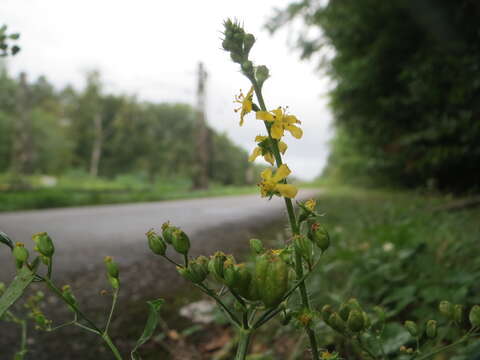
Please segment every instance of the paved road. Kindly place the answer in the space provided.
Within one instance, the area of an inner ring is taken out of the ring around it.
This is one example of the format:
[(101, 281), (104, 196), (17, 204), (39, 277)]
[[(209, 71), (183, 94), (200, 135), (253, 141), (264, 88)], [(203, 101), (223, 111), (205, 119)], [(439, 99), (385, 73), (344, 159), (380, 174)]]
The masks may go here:
[[(23, 241), (31, 248), (31, 234), (45, 230), (51, 235), (56, 245), (56, 271), (76, 272), (81, 269), (86, 270), (95, 266), (104, 255), (108, 254), (120, 259), (124, 265), (141, 260), (148, 251), (146, 245), (144, 234), (150, 228), (159, 228), (164, 221), (170, 220), (172, 224), (182, 227), (195, 240), (195, 234), (219, 226), (227, 226), (240, 223), (260, 224), (280, 215), (284, 207), (283, 199), (277, 198), (267, 201), (255, 195), (248, 195), (158, 202), (57, 209), (4, 213), (0, 213), (0, 230), (10, 235), (14, 241)], [(6, 247), (0, 247), (0, 281), (8, 280), (12, 276), (11, 266), (5, 265), (11, 263), (10, 253)], [(201, 240), (202, 244), (194, 244), (193, 249), (209, 252), (216, 249), (210, 249), (208, 236), (202, 236)], [(314, 195), (317, 190), (304, 190), (296, 199), (305, 199)]]

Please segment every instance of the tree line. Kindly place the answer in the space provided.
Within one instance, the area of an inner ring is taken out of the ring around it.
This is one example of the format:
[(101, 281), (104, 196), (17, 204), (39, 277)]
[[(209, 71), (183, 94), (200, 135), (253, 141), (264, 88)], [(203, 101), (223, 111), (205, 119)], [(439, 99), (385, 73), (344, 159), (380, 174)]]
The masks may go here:
[[(86, 74), (86, 86), (81, 90), (68, 86), (58, 90), (43, 76), (31, 81), (25, 73), (13, 78), (3, 67), (0, 72), (0, 172), (10, 172), (17, 175), (40, 174), (62, 174), (71, 169), (80, 169), (94, 176), (113, 177), (120, 174), (135, 173), (145, 174), (152, 183), (158, 178), (194, 177), (196, 173), (195, 143), (196, 137), (195, 118), (198, 112), (192, 105), (177, 103), (158, 103), (139, 101), (136, 96), (105, 93), (100, 74), (96, 70)], [(247, 160), (248, 155), (244, 150), (233, 144), (227, 136), (207, 126), (206, 149), (208, 155), (207, 174), (212, 182), (224, 184), (245, 184), (253, 167)]]
[[(269, 28), (273, 30), (299, 19), (306, 26), (295, 42), (304, 58), (315, 57), (332, 78), (335, 85), (331, 95), (331, 106), (334, 112), (336, 133), (326, 174), (344, 181), (370, 182), (410, 187), (430, 185), (445, 190), (463, 191), (480, 187), (480, 82), (479, 78), (480, 50), (480, 2), (473, 0), (333, 0), (329, 1), (304, 0), (292, 2), (287, 8), (278, 11), (269, 23)], [(326, 47), (332, 51), (322, 51)]]

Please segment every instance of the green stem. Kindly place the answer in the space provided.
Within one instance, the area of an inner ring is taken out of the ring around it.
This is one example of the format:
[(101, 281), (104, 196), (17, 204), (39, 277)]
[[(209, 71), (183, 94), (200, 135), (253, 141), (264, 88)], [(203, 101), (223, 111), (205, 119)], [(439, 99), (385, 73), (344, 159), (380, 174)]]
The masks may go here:
[(53, 267), (53, 257), (49, 257), (48, 259), (48, 263), (47, 278), (50, 279), (51, 279)]
[(466, 341), (470, 338), (471, 335), (469, 332), (457, 341), (453, 343), (435, 350), (431, 352), (416, 359), (417, 360), (425, 360), (430, 358), (437, 354), (447, 350), (456, 346)]
[(205, 293), (213, 298), (217, 303), (227, 314), (232, 322), (236, 325), (240, 327), (241, 323), (238, 319), (229, 309), (221, 300), (215, 293), (215, 292), (205, 286), (206, 285), (200, 284), (193, 284), (200, 289)]
[(115, 289), (113, 293), (112, 303), (108, 318), (105, 327), (104, 334), (107, 334), (108, 332), (112, 317), (114, 312), (118, 297), (118, 289)]
[[(299, 235), (299, 229), (291, 199), (284, 197), (291, 229), (293, 235)], [(265, 126), (267, 130), (268, 136), (272, 145), (273, 154), (275, 158), (277, 166), (279, 168), (282, 164), (282, 158), (278, 146), (278, 142), (274, 140), (271, 136), (270, 126), (264, 121)], [(312, 352), (313, 360), (319, 360), (318, 348), (315, 334), (311, 328), (308, 326), (304, 328), (309, 338)], [(250, 81), (251, 81), (255, 91), (261, 110), (267, 111), (261, 90), (257, 83), (255, 78), (249, 77)], [(299, 286), (299, 290), (301, 297), (303, 306), (309, 311), (311, 310), (307, 291), (304, 280)], [(303, 264), (302, 259), (299, 253), (295, 250), (295, 270), (297, 279), (303, 278)], [(283, 183), (287, 183), (286, 178)]]
[(21, 358), (22, 360), (24, 356), (27, 352), (27, 322), (26, 320), (22, 320), (20, 324), (21, 326), (21, 341), (19, 354), (21, 354)]
[(239, 332), (239, 341), (237, 351), (235, 358), (235, 360), (245, 360), (248, 352), (249, 342), (250, 342), (251, 332), (247, 330), (241, 329)]
[(108, 335), (106, 333), (102, 335), (102, 338), (109, 348), (114, 355), (116, 360), (122, 360), (122, 357), (119, 351), (115, 345), (113, 343)]

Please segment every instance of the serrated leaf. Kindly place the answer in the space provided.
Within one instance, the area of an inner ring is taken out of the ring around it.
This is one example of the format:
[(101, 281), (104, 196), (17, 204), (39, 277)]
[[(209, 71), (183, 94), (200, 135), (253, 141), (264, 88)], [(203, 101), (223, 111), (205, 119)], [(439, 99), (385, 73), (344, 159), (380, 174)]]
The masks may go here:
[(24, 266), (19, 271), (5, 292), (0, 298), (0, 319), (6, 311), (22, 296), (25, 290), (33, 280), (35, 275), (31, 270)]
[(142, 334), (138, 340), (134, 348), (131, 352), (131, 360), (140, 360), (141, 358), (137, 352), (139, 347), (146, 343), (152, 336), (158, 324), (159, 312), (161, 308), (165, 302), (163, 299), (158, 299), (151, 301), (146, 302), (149, 306), (149, 312), (148, 316), (144, 330)]
[(13, 250), (14, 246), (13, 242), (8, 236), (8, 235), (3, 232), (0, 231), (0, 242), (6, 245), (12, 250)]

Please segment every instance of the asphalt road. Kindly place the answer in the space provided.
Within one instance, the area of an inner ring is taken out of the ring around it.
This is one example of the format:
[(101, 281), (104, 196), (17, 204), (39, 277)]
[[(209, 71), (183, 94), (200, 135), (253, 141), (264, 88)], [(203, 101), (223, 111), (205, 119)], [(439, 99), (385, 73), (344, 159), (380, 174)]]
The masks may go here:
[[(23, 241), (30, 250), (33, 246), (31, 239), (32, 234), (42, 231), (48, 232), (54, 240), (56, 248), (55, 263), (56, 272), (75, 272), (92, 269), (106, 255), (114, 256), (125, 266), (140, 260), (148, 254), (144, 233), (151, 228), (159, 229), (162, 223), (167, 220), (183, 229), (191, 236), (193, 252), (208, 253), (214, 251), (219, 244), (233, 245), (228, 241), (239, 241), (235, 236), (229, 236), (229, 229), (236, 231), (235, 225), (242, 224), (258, 226), (280, 216), (284, 208), (284, 200), (276, 197), (270, 201), (261, 198), (257, 195), (247, 195), (158, 202), (42, 210), (0, 213), (0, 230), (6, 233), (15, 241)], [(13, 274), (11, 254), (7, 247), (0, 247), (0, 281), (8, 281)], [(223, 227), (223, 240), (208, 236), (208, 230)], [(299, 193), (297, 200), (313, 197), (317, 190), (305, 190)], [(197, 243), (195, 238), (198, 233), (203, 234)]]

